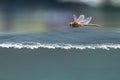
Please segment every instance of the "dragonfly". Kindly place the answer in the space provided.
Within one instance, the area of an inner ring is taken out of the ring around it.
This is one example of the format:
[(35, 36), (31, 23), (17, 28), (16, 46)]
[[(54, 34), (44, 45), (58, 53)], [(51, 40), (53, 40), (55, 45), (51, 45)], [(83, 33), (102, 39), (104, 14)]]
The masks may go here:
[(90, 22), (92, 19), (92, 17), (89, 17), (85, 19), (85, 16), (83, 14), (81, 15), (77, 18), (76, 15), (73, 15), (74, 21), (69, 24), (69, 26), (74, 28), (86, 26), (92, 26), (99, 27), (101, 25), (95, 24), (90, 24)]

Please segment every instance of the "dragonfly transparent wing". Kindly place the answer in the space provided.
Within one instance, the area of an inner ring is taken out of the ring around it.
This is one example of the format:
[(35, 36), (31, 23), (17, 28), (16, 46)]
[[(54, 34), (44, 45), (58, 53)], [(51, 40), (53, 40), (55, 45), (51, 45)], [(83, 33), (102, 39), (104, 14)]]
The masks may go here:
[(87, 18), (81, 23), (85, 24), (89, 24), (92, 19), (92, 17), (89, 17)]
[(77, 18), (76, 15), (73, 14), (74, 21), (78, 19)]
[(83, 22), (84, 20), (84, 15), (80, 15), (77, 20), (80, 22)]

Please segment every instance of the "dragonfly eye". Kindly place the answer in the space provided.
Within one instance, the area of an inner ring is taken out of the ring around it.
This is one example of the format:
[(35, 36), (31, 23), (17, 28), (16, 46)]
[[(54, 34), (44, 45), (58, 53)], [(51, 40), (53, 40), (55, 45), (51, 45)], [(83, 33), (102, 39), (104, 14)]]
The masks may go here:
[(69, 26), (72, 27), (72, 23), (70, 23)]

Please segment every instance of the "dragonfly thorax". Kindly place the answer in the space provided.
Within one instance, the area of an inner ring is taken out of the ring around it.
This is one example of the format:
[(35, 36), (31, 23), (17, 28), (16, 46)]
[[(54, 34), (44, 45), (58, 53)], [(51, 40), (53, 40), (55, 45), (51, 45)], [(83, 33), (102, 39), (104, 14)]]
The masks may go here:
[(84, 26), (79, 22), (76, 21), (72, 22), (72, 27), (79, 27)]

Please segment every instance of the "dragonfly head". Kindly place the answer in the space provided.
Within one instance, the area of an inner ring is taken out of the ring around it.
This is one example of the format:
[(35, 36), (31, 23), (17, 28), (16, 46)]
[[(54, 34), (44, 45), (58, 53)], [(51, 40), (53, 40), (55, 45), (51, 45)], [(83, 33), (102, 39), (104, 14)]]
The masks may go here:
[(72, 27), (73, 23), (71, 23), (73, 22), (69, 23), (69, 26)]

